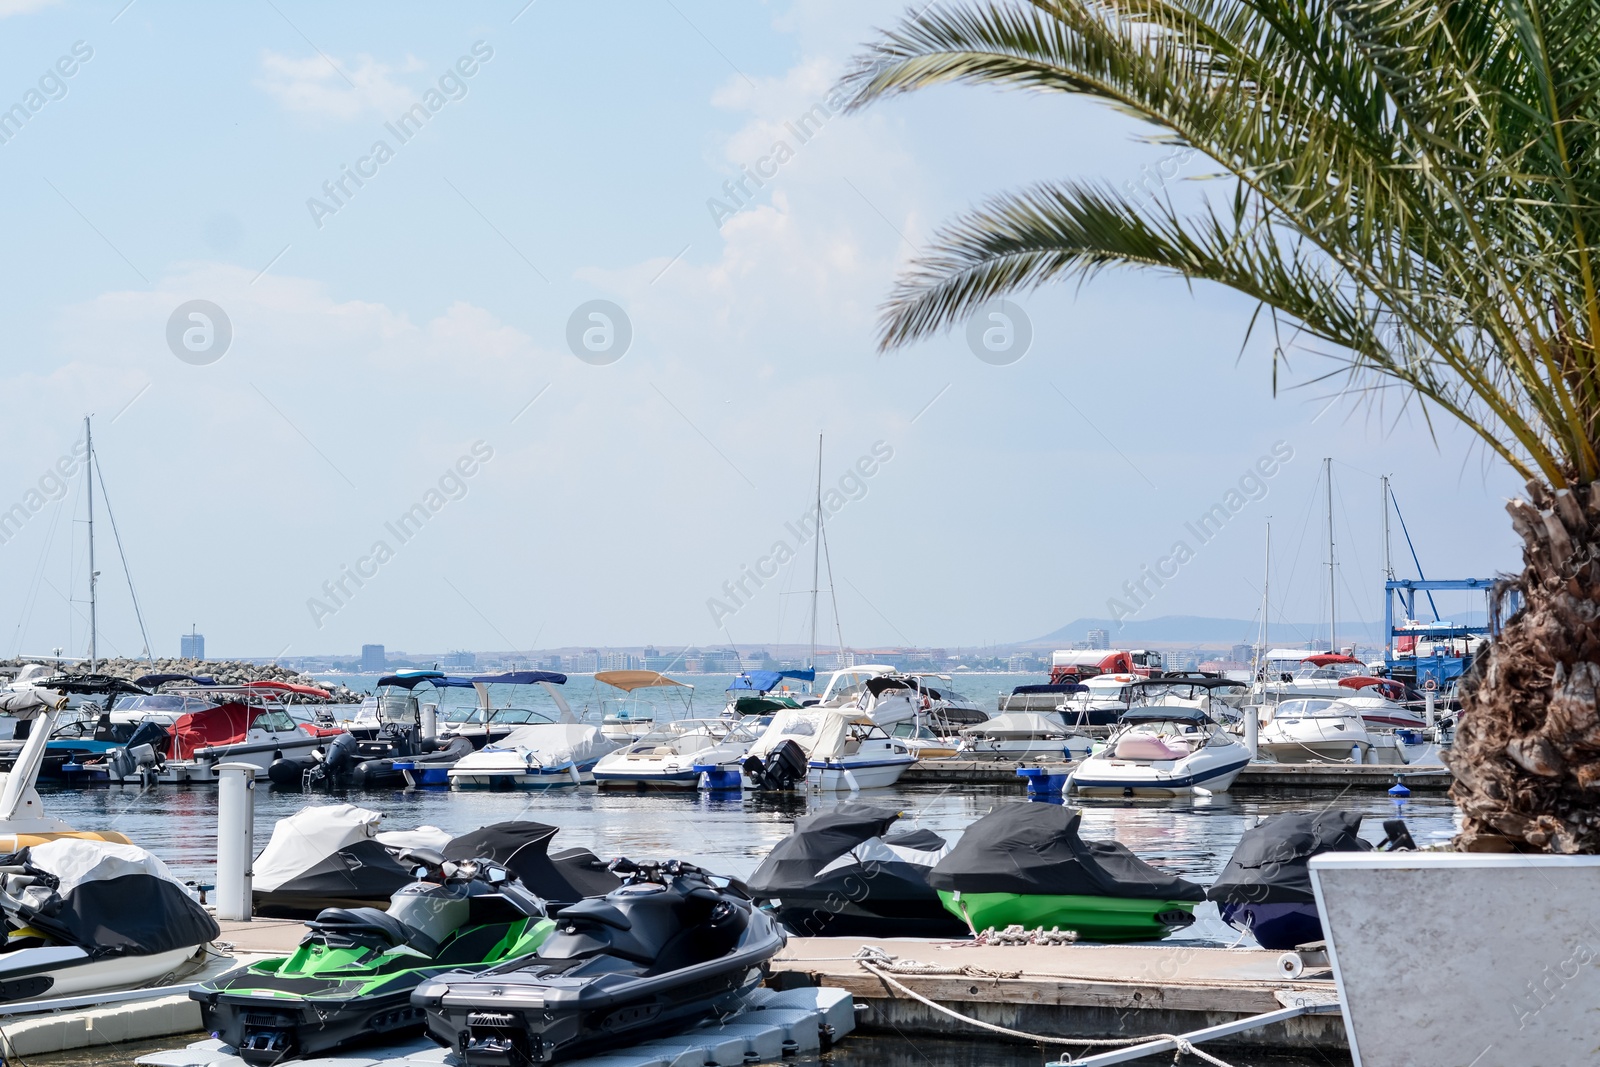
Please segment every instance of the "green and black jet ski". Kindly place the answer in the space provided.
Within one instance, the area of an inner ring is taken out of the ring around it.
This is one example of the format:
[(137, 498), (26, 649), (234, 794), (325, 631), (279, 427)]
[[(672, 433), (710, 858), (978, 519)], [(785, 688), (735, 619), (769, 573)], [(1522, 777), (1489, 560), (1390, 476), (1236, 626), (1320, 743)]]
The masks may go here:
[(366, 1039), (391, 1039), (422, 1031), (426, 1013), (410, 1004), (411, 991), (423, 980), (447, 972), (474, 971), (534, 952), (554, 928), (540, 899), (524, 888), (503, 866), (482, 860), (449, 861), (433, 850), (412, 849), (400, 857), (415, 866), (420, 879), (396, 891), (386, 912), (371, 907), (327, 908), (306, 924), (309, 930), (292, 955), (237, 968), (191, 991), (191, 997), (200, 1002), (204, 1027), (232, 1047), (247, 1064), (264, 1065), (318, 1054)]

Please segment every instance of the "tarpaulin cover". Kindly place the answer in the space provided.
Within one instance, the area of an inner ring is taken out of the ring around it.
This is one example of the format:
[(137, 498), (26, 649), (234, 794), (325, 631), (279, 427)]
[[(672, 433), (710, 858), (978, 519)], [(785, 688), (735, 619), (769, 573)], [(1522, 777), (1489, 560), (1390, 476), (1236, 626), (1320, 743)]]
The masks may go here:
[(1081, 812), (1058, 805), (1021, 802), (1002, 804), (968, 827), (952, 851), (934, 869), (929, 880), (933, 888), (950, 891), (1036, 895), (1076, 895), (1200, 902), (1206, 898), (1201, 886), (1153, 868), (1116, 842), (1086, 842), (1077, 835)]
[(786, 890), (810, 885), (819, 871), (833, 860), (869, 839), (881, 837), (902, 812), (897, 807), (847, 801), (833, 810), (805, 816), (795, 823), (792, 833), (777, 844), (747, 881), (748, 886), (756, 896), (782, 896)]
[(243, 742), (258, 709), (239, 702), (230, 702), (180, 716), (174, 724), (168, 759), (192, 759), (196, 750), (208, 747)]
[(738, 677), (728, 686), (728, 690), (747, 690), (762, 693), (769, 691), (780, 683), (783, 678), (792, 678), (800, 681), (811, 682), (815, 680), (815, 672), (812, 668), (803, 670), (788, 670), (774, 671), (760, 670), (745, 672)]
[(401, 864), (384, 844), (376, 839), (380, 813), (348, 804), (313, 805), (277, 822), (270, 841), (253, 863), (253, 892), (258, 914), (295, 915), (313, 914), (324, 907), (368, 904), (383, 907), (393, 893), (413, 879), (411, 869)]
[(587, 850), (569, 849), (552, 858), (548, 853), (549, 844), (560, 828), (528, 820), (517, 820), (493, 824), (455, 838), (442, 852), (450, 860), (486, 859), (505, 866), (529, 890), (547, 901), (568, 904), (587, 896), (604, 894), (620, 885), (620, 879), (608, 870)]
[(1315, 813), (1284, 813), (1271, 817), (1244, 833), (1227, 865), (1207, 893), (1209, 900), (1232, 903), (1313, 903), (1314, 897), (1308, 871), (1309, 858), (1324, 852), (1368, 851), (1372, 846), (1358, 836), (1363, 815), (1354, 812), (1329, 810)]
[(82, 948), (94, 957), (151, 955), (203, 944), (221, 935), (216, 922), (156, 856), (134, 845), (63, 837), (26, 849), (20, 858), (26, 867), (48, 873), (58, 882), (50, 891), (41, 882), (23, 891), (19, 918), (57, 942)]

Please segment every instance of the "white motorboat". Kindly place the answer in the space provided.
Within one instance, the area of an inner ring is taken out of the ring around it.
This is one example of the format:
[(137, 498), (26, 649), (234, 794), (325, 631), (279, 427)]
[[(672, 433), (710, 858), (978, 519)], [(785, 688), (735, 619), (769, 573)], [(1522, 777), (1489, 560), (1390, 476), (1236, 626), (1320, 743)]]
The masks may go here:
[(1252, 692), (1252, 699), (1269, 703), (1298, 698), (1339, 699), (1358, 694), (1400, 700), (1406, 697), (1404, 685), (1397, 681), (1374, 676), (1370, 667), (1352, 656), (1336, 653), (1311, 653), (1274, 648), (1263, 657), (1265, 665)]
[(1141, 675), (1120, 673), (1095, 675), (1080, 682), (1081, 688), (1064, 696), (1058, 707), (1066, 722), (1082, 727), (1109, 727), (1115, 725), (1129, 708), (1133, 706), (1137, 690), (1147, 679)]
[(594, 766), (593, 779), (600, 788), (643, 788), (696, 789), (706, 768), (737, 769), (760, 734), (748, 723), (730, 718), (677, 720), (663, 724), (654, 733), (605, 755)]
[(1261, 726), (1258, 736), (1258, 749), (1262, 754), (1282, 763), (1353, 762), (1358, 763), (1369, 762), (1374, 743), (1358, 710), (1336, 700), (1317, 698), (1299, 698), (1282, 701), (1273, 709), (1271, 719)]
[(797, 772), (803, 762), (806, 783), (812, 788), (829, 791), (877, 788), (893, 785), (916, 759), (904, 743), (889, 736), (879, 724), (847, 708), (811, 707), (777, 712), (770, 725), (753, 746), (744, 766), (748, 785), (755, 788), (783, 787), (783, 783), (775, 780), (769, 771), (789, 761)]
[[(608, 740), (618, 743), (641, 738), (654, 731), (657, 723), (692, 716), (693, 686), (651, 670), (618, 670), (597, 672), (594, 676), (595, 681), (623, 692), (624, 698), (608, 698), (601, 701), (602, 720), (601, 731)], [(654, 690), (671, 690), (686, 694), (679, 707), (660, 707), (643, 697)]]
[(1249, 750), (1203, 712), (1195, 708), (1156, 705), (1131, 708), (1105, 743), (1075, 767), (1070, 779), (1074, 788), (1084, 795), (1163, 796), (1226, 792), (1251, 758)]
[(1005, 712), (983, 722), (964, 727), (959, 732), (960, 741), (959, 756), (966, 759), (1006, 761), (1070, 760), (1087, 755), (1094, 743), (1090, 737), (1068, 725), (1061, 712)]
[(593, 771), (600, 758), (619, 747), (595, 726), (571, 721), (516, 726), (509, 734), (458, 760), (449, 768), (447, 776), (451, 789), (510, 789), (570, 787), (594, 782)]

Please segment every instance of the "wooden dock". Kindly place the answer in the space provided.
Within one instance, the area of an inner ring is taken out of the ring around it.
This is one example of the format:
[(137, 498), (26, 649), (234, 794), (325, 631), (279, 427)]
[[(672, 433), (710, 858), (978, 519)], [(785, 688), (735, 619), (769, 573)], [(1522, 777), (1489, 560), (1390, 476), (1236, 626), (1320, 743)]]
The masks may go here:
[[(1402, 775), (1404, 783), (1412, 791), (1442, 791), (1449, 788), (1453, 777), (1443, 765), (1312, 764), (1252, 763), (1242, 771), (1232, 788), (1236, 794), (1262, 790), (1362, 790), (1385, 791), (1395, 783), (1396, 775)], [(1038, 766), (1000, 761), (946, 760), (922, 760), (906, 769), (899, 782), (906, 784), (931, 784), (1010, 785), (1022, 790), (1024, 781), (1015, 774), (1018, 766)]]
[[(957, 1021), (896, 989), (883, 975), (946, 1008), (997, 1026), (1043, 1036), (1088, 1042), (1095, 1038), (1122, 1039), (1189, 1031), (1305, 1003), (1336, 1004), (1338, 996), (1328, 970), (1307, 970), (1300, 979), (1285, 979), (1279, 969), (1280, 953), (1254, 949), (1228, 949), (1173, 942), (1132, 945), (1073, 945), (977, 946), (956, 942), (838, 938), (793, 938), (771, 965), (774, 985), (799, 982), (846, 989), (870, 1009), (861, 1023), (868, 1028), (951, 1037), (966, 1034), (993, 1042), (994, 1033)], [(1349, 1048), (1340, 1014), (1307, 1015), (1235, 1036), (1234, 1045), (1298, 1050), (1343, 1050)], [(895, 958), (875, 974), (854, 957), (865, 947)], [(1073, 1055), (1083, 1055), (1086, 1045), (1072, 1046)]]

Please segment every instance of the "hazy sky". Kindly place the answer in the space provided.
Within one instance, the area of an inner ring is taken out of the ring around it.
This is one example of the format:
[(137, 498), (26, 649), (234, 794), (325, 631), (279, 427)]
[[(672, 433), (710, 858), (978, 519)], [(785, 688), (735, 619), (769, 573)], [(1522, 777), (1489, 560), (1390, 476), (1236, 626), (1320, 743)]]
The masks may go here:
[[(940, 221), (996, 190), (1068, 175), (1161, 187), (1179, 198), (1203, 195), (1208, 166), (1146, 141), (1150, 129), (1090, 102), (965, 88), (924, 93), (855, 115), (831, 113), (829, 89), (857, 47), (900, 12), (897, 3), (547, 0), (457, 5), (0, 1), (0, 187), (7, 208), (0, 299), (4, 316), (0, 555), (0, 628), (8, 653), (86, 647), (83, 475), (72, 451), (87, 413), (155, 654), (176, 655), (179, 633), (196, 623), (214, 656), (348, 651), (367, 641), (409, 650), (804, 639), (813, 558), (803, 517), (815, 491), (817, 433), (825, 434), (824, 481), (838, 490), (828, 539), (844, 639), (851, 644), (959, 644), (1028, 639), (1107, 605), (1183, 540), (1192, 550), (1139, 613), (1250, 617), (1258, 608), (1264, 522), (1274, 518), (1276, 614), (1307, 620), (1325, 612), (1320, 457), (1334, 456), (1342, 611), (1381, 614), (1379, 473), (1391, 473), (1429, 576), (1479, 576), (1518, 565), (1503, 503), (1516, 484), (1454, 427), (1344, 398), (1310, 379), (1327, 364), (1301, 353), (1272, 398), (1269, 331), (1240, 351), (1252, 305), (1222, 290), (1124, 273), (1021, 297), (1033, 338), (1022, 359), (1002, 366), (976, 358), (965, 332), (884, 356), (872, 344), (876, 309), (899, 266)], [(142, 647), (109, 524), (97, 523), (104, 653)], [(1215, 535), (1204, 543), (1184, 526), (1220, 502), (1276, 443), (1292, 452)], [(591, 319), (589, 301), (609, 301), (626, 315)]]

